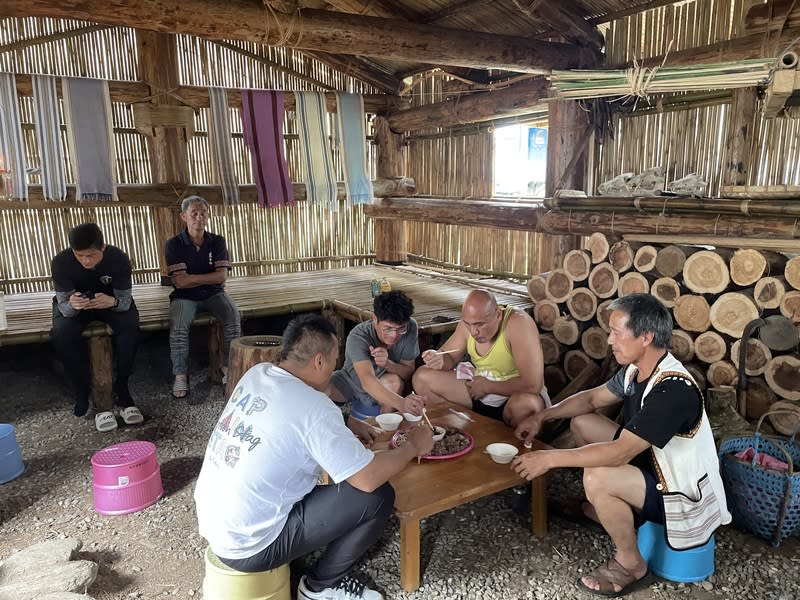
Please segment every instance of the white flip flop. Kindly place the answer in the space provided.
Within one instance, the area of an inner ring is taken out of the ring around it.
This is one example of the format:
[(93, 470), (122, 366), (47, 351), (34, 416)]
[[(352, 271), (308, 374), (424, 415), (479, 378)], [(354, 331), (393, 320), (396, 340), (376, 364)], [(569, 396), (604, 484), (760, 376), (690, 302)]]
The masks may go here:
[(103, 411), (95, 415), (95, 423), (96, 429), (100, 432), (108, 432), (117, 429), (118, 425), (117, 421), (113, 413), (109, 411)]
[(123, 407), (125, 408), (120, 409), (120, 415), (126, 425), (133, 425), (142, 423), (144, 419), (143, 415), (139, 408), (135, 406)]

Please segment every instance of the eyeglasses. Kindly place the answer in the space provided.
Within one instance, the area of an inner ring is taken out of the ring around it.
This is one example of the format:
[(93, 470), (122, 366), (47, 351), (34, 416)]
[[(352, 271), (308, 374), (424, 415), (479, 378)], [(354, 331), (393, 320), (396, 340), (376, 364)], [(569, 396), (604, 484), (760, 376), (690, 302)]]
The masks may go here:
[(385, 335), (389, 335), (393, 334), (402, 335), (406, 334), (408, 330), (408, 326), (407, 325), (400, 327), (381, 326), (380, 328), (381, 332)]

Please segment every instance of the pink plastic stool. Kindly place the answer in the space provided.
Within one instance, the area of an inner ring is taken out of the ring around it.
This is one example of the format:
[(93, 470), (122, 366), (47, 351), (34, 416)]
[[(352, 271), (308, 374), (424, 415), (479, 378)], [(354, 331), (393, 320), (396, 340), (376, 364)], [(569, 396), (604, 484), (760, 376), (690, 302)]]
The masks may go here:
[(155, 503), (163, 494), (162, 481), (156, 453), (156, 447), (153, 443), (145, 441), (131, 441), (110, 446), (95, 453), (91, 459), (93, 478), (93, 497), (95, 512), (105, 515), (119, 515), (132, 513), (143, 509)]

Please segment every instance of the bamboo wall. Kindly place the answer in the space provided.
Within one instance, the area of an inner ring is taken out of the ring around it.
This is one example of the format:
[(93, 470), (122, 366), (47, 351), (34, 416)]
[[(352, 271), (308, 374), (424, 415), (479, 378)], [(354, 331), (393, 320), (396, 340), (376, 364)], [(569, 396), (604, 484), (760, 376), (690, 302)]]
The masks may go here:
[[(370, 262), (374, 252), (373, 223), (364, 217), (363, 209), (342, 203), (338, 211), (300, 203), (292, 208), (264, 210), (252, 205), (215, 209), (208, 229), (226, 236), (235, 266), (233, 276), (253, 275), (359, 265)], [(131, 256), (136, 282), (158, 282), (161, 241), (155, 237), (154, 209), (113, 204), (102, 208), (25, 209), (22, 202), (19, 209), (0, 210), (0, 292), (13, 293), (51, 289), (50, 262), (53, 255), (68, 246), (67, 231), (84, 221), (98, 221), (109, 243), (121, 247)], [(16, 51), (0, 53), (0, 71), (129, 80), (138, 80), (135, 31), (123, 28), (94, 26), (88, 30), (85, 23), (44, 19), (5, 19), (8, 28), (0, 28), (0, 44), (16, 44)], [(184, 85), (268, 88), (291, 90), (318, 90), (337, 89), (357, 93), (376, 93), (373, 88), (288, 48), (263, 48), (238, 42), (234, 45), (253, 55), (249, 57), (217, 44), (179, 35), (179, 78)], [(145, 137), (135, 130), (131, 106), (112, 102), (117, 178), (120, 184), (152, 184)], [(208, 133), (208, 109), (198, 109), (195, 118), (195, 135), (189, 140), (190, 180), (196, 184), (212, 184)], [(236, 109), (229, 109), (235, 169), (241, 184), (253, 183), (249, 154), (243, 142), (241, 120)], [(32, 169), (39, 168), (39, 155), (35, 137), (32, 98), (22, 96), (20, 103), (27, 162)], [(291, 179), (299, 179), (300, 159), (294, 112), (286, 114), (286, 148)], [(62, 144), (67, 182), (74, 184), (66, 131), (62, 126)], [(333, 114), (329, 116), (327, 124), (339, 180), (343, 178), (338, 158)], [(374, 149), (368, 143), (368, 163), (374, 172)], [(303, 69), (307, 77), (291, 75), (288, 69)], [(58, 38), (68, 31), (84, 32), (76, 37)], [(36, 171), (28, 177), (31, 184), (41, 183)], [(31, 38), (42, 38), (35, 44), (20, 42)]]
[[(666, 169), (667, 182), (696, 172), (709, 182), (706, 195), (722, 196), (722, 168), (726, 163), (725, 136), (730, 120), (730, 98), (703, 99), (701, 94), (693, 94), (693, 99), (679, 109), (661, 109), (662, 100), (674, 101), (682, 95), (655, 96), (637, 101), (637, 110), (631, 114), (615, 116), (614, 137), (600, 148), (594, 171), (595, 186), (624, 172), (638, 173), (657, 165)], [(751, 1), (698, 0), (661, 7), (609, 23), (606, 33), (608, 64), (619, 64), (638, 58), (662, 55), (667, 52), (702, 46), (742, 35), (741, 19)], [(762, 119), (760, 105), (756, 110), (755, 135), (752, 144), (752, 160), (747, 170), (749, 186), (800, 186), (800, 169), (798, 141), (800, 137), (800, 119)]]

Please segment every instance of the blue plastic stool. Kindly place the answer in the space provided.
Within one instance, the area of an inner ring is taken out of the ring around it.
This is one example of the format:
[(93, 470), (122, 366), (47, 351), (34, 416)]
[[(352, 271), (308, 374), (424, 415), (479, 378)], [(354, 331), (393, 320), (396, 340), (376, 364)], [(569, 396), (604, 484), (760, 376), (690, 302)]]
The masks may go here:
[(376, 416), (380, 414), (380, 405), (376, 404), (372, 405), (367, 405), (355, 400), (353, 400), (351, 408), (351, 415), (362, 420), (368, 419)]
[(683, 582), (687, 583), (705, 580), (714, 573), (715, 539), (713, 535), (704, 546), (688, 550), (677, 551), (670, 548), (666, 542), (663, 525), (652, 522), (646, 522), (639, 528), (637, 542), (639, 551), (648, 564), (651, 571), (658, 576), (673, 582)]
[(9, 424), (0, 424), (0, 484), (3, 484), (14, 479), (24, 472), (24, 467), (19, 446), (16, 440), (13, 426)]

